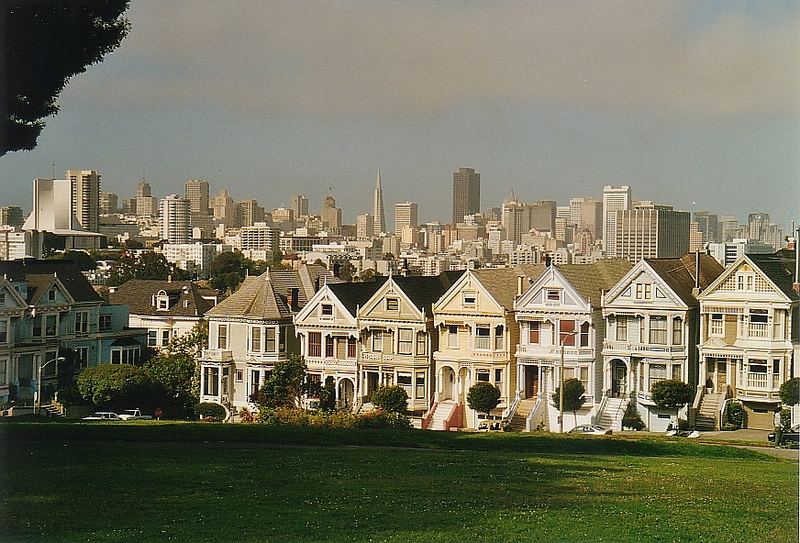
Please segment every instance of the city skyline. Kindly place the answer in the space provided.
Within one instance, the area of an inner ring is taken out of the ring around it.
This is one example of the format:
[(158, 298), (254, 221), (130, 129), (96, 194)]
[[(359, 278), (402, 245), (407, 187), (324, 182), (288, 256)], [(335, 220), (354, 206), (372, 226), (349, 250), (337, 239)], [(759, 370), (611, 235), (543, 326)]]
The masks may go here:
[[(795, 217), (800, 163), (797, 157), (800, 75), (795, 65), (800, 8), (792, 3), (754, 7), (744, 2), (640, 6), (635, 3), (593, 6), (512, 4), (494, 7), (454, 3), (380, 6), (332, 2), (324, 15), (311, 4), (284, 5), (191, 3), (192, 18), (184, 17), (188, 5), (135, 2), (129, 10), (132, 32), (117, 51), (70, 82), (60, 98), (61, 113), (48, 119), (37, 150), (7, 154), (0, 161), (0, 203), (30, 209), (30, 181), (70, 169), (93, 169), (103, 174), (103, 189), (128, 198), (144, 170), (157, 195), (182, 194), (187, 179), (207, 179), (216, 191), (227, 188), (235, 199), (255, 199), (268, 208), (290, 205), (292, 195), (303, 191), (317, 209), (327, 194), (335, 196), (347, 224), (371, 210), (375, 171), (381, 168), (385, 203), (419, 201), (420, 222), (450, 217), (452, 172), (465, 165), (482, 173), (482, 209), (500, 205), (512, 191), (523, 203), (552, 198), (564, 205), (571, 197), (600, 196), (603, 185), (632, 185), (635, 196), (691, 212), (706, 210), (743, 219), (749, 212), (764, 211), (786, 228)], [(469, 31), (471, 44), (455, 38)]]

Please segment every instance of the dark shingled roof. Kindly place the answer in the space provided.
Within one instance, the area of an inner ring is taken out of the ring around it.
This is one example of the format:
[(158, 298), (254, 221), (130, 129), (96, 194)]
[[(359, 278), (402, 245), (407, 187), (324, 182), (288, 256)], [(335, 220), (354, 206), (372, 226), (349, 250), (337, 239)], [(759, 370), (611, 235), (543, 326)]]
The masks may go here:
[(798, 294), (793, 288), (793, 278), (795, 262), (788, 251), (780, 251), (773, 254), (748, 254), (747, 257), (766, 275), (772, 280), (775, 284), (789, 299), (794, 301), (800, 298)]
[(432, 316), (432, 306), (453, 284), (464, 272), (462, 271), (445, 272), (435, 276), (395, 276), (392, 278), (395, 282), (416, 306), (416, 307), (424, 312), (426, 316)]
[[(689, 253), (679, 258), (645, 259), (648, 264), (689, 307), (695, 306), (700, 302), (691, 294), (695, 286), (695, 254)], [(713, 258), (707, 255), (700, 255), (700, 277), (699, 286), (701, 291), (705, 290), (708, 286), (722, 274), (725, 268)]]
[[(216, 291), (200, 289), (197, 285), (189, 281), (133, 280), (128, 281), (109, 294), (110, 303), (128, 305), (130, 314), (139, 315), (190, 316), (202, 316), (214, 306), (214, 302), (202, 298), (203, 294), (210, 296), (216, 296)], [(169, 310), (158, 310), (152, 302), (153, 296), (163, 289), (169, 296)], [(183, 302), (188, 302), (185, 308)]]
[(277, 320), (290, 318), (292, 314), (284, 296), (279, 293), (271, 277), (272, 272), (268, 271), (259, 276), (248, 276), (234, 293), (206, 313), (211, 317), (238, 317), (273, 320)]
[(70, 261), (60, 260), (47, 260), (26, 259), (10, 261), (0, 261), (0, 274), (7, 276), (9, 280), (26, 282), (28, 286), (28, 296), (26, 301), (30, 304), (35, 304), (44, 293), (47, 288), (52, 282), (54, 273), (76, 302), (98, 302), (102, 300), (76, 264)]
[(356, 316), (357, 308), (364, 305), (387, 280), (388, 276), (376, 276), (373, 281), (347, 283), (329, 284), (328, 287), (347, 309), (352, 316)]
[(607, 291), (614, 287), (633, 266), (632, 262), (622, 259), (603, 259), (590, 264), (581, 264), (559, 265), (555, 267), (583, 297), (589, 300), (593, 308), (601, 307), (601, 298), (603, 291)]

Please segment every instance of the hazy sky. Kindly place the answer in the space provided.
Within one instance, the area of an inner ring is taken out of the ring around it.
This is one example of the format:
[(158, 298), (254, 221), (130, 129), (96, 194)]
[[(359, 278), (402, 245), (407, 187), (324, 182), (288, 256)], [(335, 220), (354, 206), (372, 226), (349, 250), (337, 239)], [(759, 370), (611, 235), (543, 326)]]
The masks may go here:
[(390, 219), (394, 201), (418, 201), (421, 219), (450, 221), (452, 172), (465, 165), (482, 172), (482, 208), (498, 205), (513, 190), (520, 200), (555, 199), (564, 205), (571, 196), (600, 195), (603, 184), (631, 184), (634, 199), (649, 199), (690, 211), (706, 209), (745, 218), (749, 211), (767, 211), (783, 225), (800, 216), (800, 2), (485, 2), (439, 1), (422, 2), (176, 1), (134, 0), (128, 14), (133, 29), (117, 51), (70, 82), (60, 98), (61, 113), (49, 119), (35, 151), (10, 153), (0, 159), (0, 203), (31, 207), (31, 179), (50, 176), (52, 162), (59, 177), (69, 168), (98, 169), (103, 176), (103, 188), (129, 198), (144, 169), (156, 195), (182, 192), (186, 178), (208, 178), (214, 192), (227, 187), (235, 199), (256, 198), (268, 209), (289, 204), (292, 193), (306, 193), (316, 211), (330, 190), (349, 221), (370, 209), (377, 168), (382, 170), (385, 203)]

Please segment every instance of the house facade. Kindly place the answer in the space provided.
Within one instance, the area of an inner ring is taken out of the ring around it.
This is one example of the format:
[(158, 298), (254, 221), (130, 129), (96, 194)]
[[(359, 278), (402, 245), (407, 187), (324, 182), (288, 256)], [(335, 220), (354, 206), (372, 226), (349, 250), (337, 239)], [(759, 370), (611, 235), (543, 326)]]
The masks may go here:
[[(652, 431), (664, 431), (675, 414), (670, 410), (659, 409), (652, 400), (651, 387), (658, 381), (670, 379), (683, 381), (695, 387), (698, 383), (698, 356), (696, 347), (699, 337), (699, 303), (696, 296), (723, 272), (723, 268), (710, 256), (687, 254), (680, 258), (670, 259), (647, 259), (639, 261), (604, 297), (602, 312), (605, 320), (606, 336), (602, 346), (603, 368), (603, 392), (611, 398), (623, 400), (620, 410), (622, 414), (629, 401), (634, 401), (645, 426)], [(613, 429), (621, 429), (621, 417), (614, 417)], [(689, 406), (684, 408), (680, 417), (686, 419)]]
[[(602, 351), (605, 329), (602, 308), (603, 293), (615, 285), (632, 266), (626, 260), (600, 260), (592, 264), (551, 266), (517, 299), (514, 305), (520, 328), (520, 339), (516, 352), (518, 368), (518, 386), (515, 392), (520, 399), (535, 402), (529, 413), (531, 420), (536, 419), (538, 426), (555, 430), (560, 428), (558, 407), (552, 405), (551, 395), (560, 387), (562, 352), (563, 356), (563, 379), (577, 378), (584, 387), (586, 400), (583, 407), (572, 416), (565, 414), (562, 427), (566, 431), (577, 425), (594, 423), (601, 418), (606, 396)], [(615, 405), (611, 410), (615, 414), (619, 406)]]
[(215, 290), (202, 289), (190, 281), (130, 280), (118, 287), (109, 287), (109, 300), (115, 304), (127, 305), (129, 309), (129, 326), (136, 328), (143, 328), (147, 330), (147, 346), (152, 349), (159, 350), (164, 348), (174, 339), (190, 332), (198, 322), (202, 320), (205, 313), (217, 303), (218, 296)]
[(780, 405), (779, 391), (781, 384), (797, 373), (797, 362), (792, 358), (798, 343), (798, 293), (792, 287), (794, 260), (779, 253), (772, 255), (743, 255), (730, 266), (699, 296), (700, 308), (699, 373), (700, 383), (706, 385), (698, 391), (699, 395), (719, 395), (721, 402), (731, 397), (742, 402), (746, 415), (747, 427), (769, 429), (773, 427), (773, 413)]
[(514, 298), (521, 289), (518, 285), (527, 284), (527, 280), (540, 274), (543, 268), (536, 266), (521, 266), (513, 269), (491, 269), (469, 270), (433, 305), (434, 321), (437, 329), (439, 349), (434, 353), (436, 375), (435, 408), (434, 417), (437, 423), (431, 427), (439, 429), (461, 426), (477, 428), (480, 414), (471, 409), (466, 401), (469, 388), (477, 382), (490, 382), (501, 390), (500, 403), (491, 415), (507, 417), (513, 408), (517, 386), (516, 346), (519, 336), (519, 329), (514, 317)]
[[(49, 400), (56, 386), (58, 358), (64, 356), (68, 349), (73, 353), (76, 361), (76, 373), (85, 368), (107, 363), (132, 364), (140, 361), (145, 340), (145, 330), (128, 328), (128, 314), (126, 306), (106, 304), (83, 275), (78, 267), (69, 261), (15, 260), (0, 263), (0, 402), (14, 401), (18, 404), (33, 403), (37, 389), (42, 388), (42, 401)], [(42, 380), (40, 388), (37, 380), (40, 367)]]

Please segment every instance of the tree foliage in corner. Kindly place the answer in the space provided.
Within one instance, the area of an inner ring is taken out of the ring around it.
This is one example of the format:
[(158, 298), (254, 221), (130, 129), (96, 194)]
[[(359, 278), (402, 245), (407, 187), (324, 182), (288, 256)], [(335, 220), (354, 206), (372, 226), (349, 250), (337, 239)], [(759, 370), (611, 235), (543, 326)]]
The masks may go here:
[(790, 379), (783, 383), (780, 388), (780, 397), (784, 405), (792, 406), (800, 403), (800, 378), (796, 377), (791, 379)]
[(487, 382), (478, 382), (468, 389), (467, 402), (470, 408), (481, 413), (488, 414), (499, 405), (500, 401), (501, 391), (495, 386)]
[(677, 411), (692, 400), (694, 390), (692, 386), (679, 380), (663, 380), (657, 382), (651, 386), (651, 393), (653, 402), (659, 407), (665, 409), (674, 410), (677, 418)]
[(275, 409), (281, 407), (300, 408), (304, 396), (319, 395), (319, 385), (309, 380), (305, 361), (299, 356), (292, 354), (289, 360), (276, 362), (270, 375), (252, 400), (263, 410)]
[(118, 47), (130, 28), (129, 21), (122, 16), (129, 6), (129, 0), (54, 0), (48, 1), (8, 0), (0, 9), (0, 24), (6, 31), (4, 43), (5, 61), (0, 88), (4, 94), (0, 99), (4, 124), (0, 132), (0, 156), (10, 151), (33, 149), (45, 124), (43, 119), (58, 112), (57, 98), (70, 78), (85, 71), (87, 66), (100, 62), (104, 56)]
[[(564, 411), (572, 412), (577, 426), (577, 411), (581, 409), (586, 401), (585, 395), (585, 390), (583, 384), (577, 378), (565, 379), (563, 384), (564, 390), (564, 401), (563, 403)], [(560, 405), (560, 396), (561, 390), (559, 386), (551, 396), (551, 400), (557, 409)]]
[(392, 413), (404, 414), (407, 409), (408, 396), (405, 390), (401, 387), (396, 385), (390, 386), (383, 386), (376, 389), (371, 395), (370, 400), (375, 406), (382, 409), (387, 412)]

